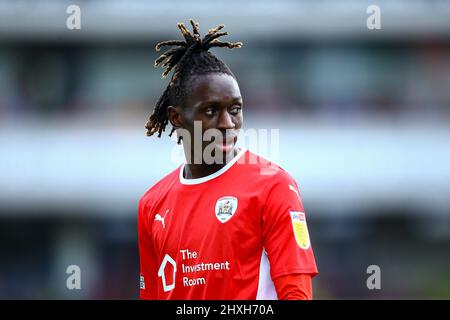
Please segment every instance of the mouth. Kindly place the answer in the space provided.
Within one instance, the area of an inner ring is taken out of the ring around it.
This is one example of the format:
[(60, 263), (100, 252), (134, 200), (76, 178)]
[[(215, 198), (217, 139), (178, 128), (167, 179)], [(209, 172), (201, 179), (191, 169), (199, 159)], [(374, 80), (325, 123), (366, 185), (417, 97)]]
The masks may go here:
[(237, 136), (228, 136), (230, 137), (226, 137), (220, 141), (218, 141), (217, 145), (216, 145), (219, 150), (224, 153), (228, 153), (232, 151), (237, 141)]

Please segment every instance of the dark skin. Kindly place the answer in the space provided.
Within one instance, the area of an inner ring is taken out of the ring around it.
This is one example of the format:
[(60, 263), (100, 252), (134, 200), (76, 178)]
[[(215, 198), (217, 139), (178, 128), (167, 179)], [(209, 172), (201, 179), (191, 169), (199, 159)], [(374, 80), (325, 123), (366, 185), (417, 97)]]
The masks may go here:
[[(220, 73), (212, 73), (204, 75), (200, 75), (190, 79), (191, 92), (184, 102), (184, 106), (168, 106), (168, 118), (171, 124), (176, 128), (182, 128), (188, 131), (190, 136), (194, 138), (194, 121), (201, 121), (202, 127), (202, 136), (205, 131), (209, 129), (215, 129), (220, 131), (223, 135), (226, 142), (220, 141), (214, 141), (216, 147), (215, 152), (222, 152), (224, 161), (221, 163), (208, 164), (203, 161), (199, 163), (188, 162), (185, 168), (185, 179), (194, 179), (204, 177), (213, 173), (219, 170), (229, 162), (238, 152), (235, 146), (237, 139), (237, 135), (243, 124), (242, 103), (242, 97), (236, 80), (231, 75)], [(194, 144), (183, 138), (183, 144), (185, 155), (187, 159), (194, 159)], [(200, 136), (201, 141), (197, 141), (201, 146), (202, 153), (211, 141), (204, 141)]]

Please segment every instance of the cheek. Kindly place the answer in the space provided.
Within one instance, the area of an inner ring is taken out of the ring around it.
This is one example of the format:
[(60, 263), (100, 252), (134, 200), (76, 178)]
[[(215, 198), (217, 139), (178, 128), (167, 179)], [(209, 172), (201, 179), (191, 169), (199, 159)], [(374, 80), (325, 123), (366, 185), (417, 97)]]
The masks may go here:
[(191, 111), (192, 112), (186, 112), (186, 110), (183, 114), (183, 123), (185, 128), (189, 130), (193, 130), (194, 126), (194, 122), (197, 121), (201, 120), (202, 119), (198, 119), (198, 115)]
[(235, 119), (235, 124), (237, 128), (241, 128), (243, 124), (243, 113), (241, 112)]

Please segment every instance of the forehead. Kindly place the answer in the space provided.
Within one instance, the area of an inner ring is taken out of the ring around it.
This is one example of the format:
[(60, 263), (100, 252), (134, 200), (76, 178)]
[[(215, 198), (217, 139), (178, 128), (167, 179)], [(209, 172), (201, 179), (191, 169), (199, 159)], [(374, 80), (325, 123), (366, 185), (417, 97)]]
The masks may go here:
[(190, 85), (190, 93), (186, 100), (188, 106), (194, 106), (206, 101), (229, 101), (237, 98), (241, 98), (239, 87), (235, 79), (231, 75), (220, 73), (213, 73), (209, 74), (194, 77)]

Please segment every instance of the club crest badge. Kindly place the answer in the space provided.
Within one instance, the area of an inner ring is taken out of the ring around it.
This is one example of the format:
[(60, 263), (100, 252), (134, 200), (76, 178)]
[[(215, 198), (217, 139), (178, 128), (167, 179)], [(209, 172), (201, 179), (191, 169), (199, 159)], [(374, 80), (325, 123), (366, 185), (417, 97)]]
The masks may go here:
[(305, 250), (309, 248), (310, 246), (310, 240), (304, 212), (294, 211), (290, 211), (290, 214), (292, 222), (293, 229), (296, 241), (300, 248), (304, 249)]
[(220, 198), (216, 203), (215, 208), (215, 214), (218, 220), (223, 223), (227, 222), (235, 213), (237, 209), (238, 203), (237, 198), (229, 196), (228, 196)]

